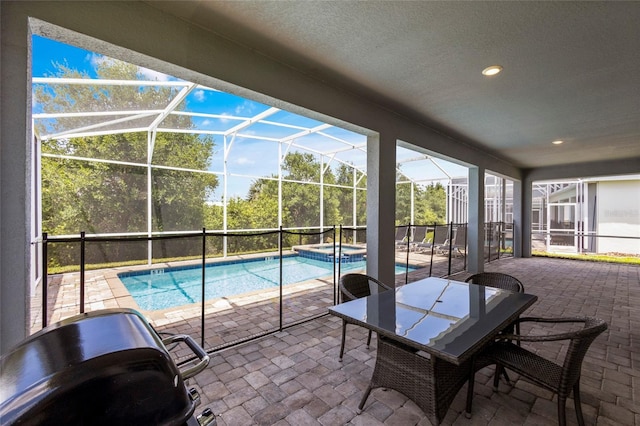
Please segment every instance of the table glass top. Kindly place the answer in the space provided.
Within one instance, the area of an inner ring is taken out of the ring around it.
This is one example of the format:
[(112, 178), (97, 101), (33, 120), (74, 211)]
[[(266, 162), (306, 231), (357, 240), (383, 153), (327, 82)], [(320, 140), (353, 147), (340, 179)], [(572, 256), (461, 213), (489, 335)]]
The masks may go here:
[(392, 337), (397, 336), (399, 340), (408, 343), (417, 348), (454, 360), (464, 357), (489, 335), (494, 335), (511, 319), (523, 311), (536, 300), (536, 296), (444, 279), (431, 277), (398, 288), (394, 291), (389, 291), (337, 305), (328, 309), (334, 314)]

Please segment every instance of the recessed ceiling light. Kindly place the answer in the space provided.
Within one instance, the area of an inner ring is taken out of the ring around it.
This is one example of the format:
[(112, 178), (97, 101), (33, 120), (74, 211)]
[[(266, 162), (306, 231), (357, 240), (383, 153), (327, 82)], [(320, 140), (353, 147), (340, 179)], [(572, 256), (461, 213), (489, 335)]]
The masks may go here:
[(563, 143), (563, 141), (561, 140), (556, 140), (552, 142), (552, 144), (557, 145), (559, 145)]
[(497, 74), (501, 72), (503, 68), (499, 65), (495, 65), (485, 68), (482, 72), (482, 74), (486, 76), (492, 76)]

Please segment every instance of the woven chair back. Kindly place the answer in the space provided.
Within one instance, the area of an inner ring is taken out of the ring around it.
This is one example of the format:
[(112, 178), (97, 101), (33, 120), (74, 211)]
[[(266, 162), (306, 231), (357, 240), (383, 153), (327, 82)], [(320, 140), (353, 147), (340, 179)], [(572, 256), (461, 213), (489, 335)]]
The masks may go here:
[(466, 282), (480, 285), (487, 286), (523, 293), (524, 291), (524, 285), (516, 278), (508, 274), (493, 272), (483, 272), (472, 275), (465, 280)]
[(386, 291), (390, 288), (367, 275), (363, 274), (352, 273), (350, 274), (346, 274), (339, 279), (339, 287), (342, 299), (342, 302), (344, 302), (360, 298), (370, 296), (372, 293), (371, 289), (372, 285), (378, 292)]

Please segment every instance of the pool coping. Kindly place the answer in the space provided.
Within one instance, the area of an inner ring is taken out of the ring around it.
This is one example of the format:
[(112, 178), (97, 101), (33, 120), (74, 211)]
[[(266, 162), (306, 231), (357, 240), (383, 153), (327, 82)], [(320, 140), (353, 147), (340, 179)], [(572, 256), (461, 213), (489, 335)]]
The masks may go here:
[[(292, 251), (295, 251), (299, 256), (311, 259), (330, 262), (336, 259), (337, 252), (339, 251), (339, 245), (335, 245), (336, 250), (334, 252), (332, 243), (325, 243), (321, 244), (312, 244), (292, 246)], [(343, 247), (356, 248), (340, 254), (341, 261), (350, 262), (355, 262), (363, 260), (366, 260), (367, 249), (365, 244), (342, 244)], [(329, 248), (320, 248), (320, 246), (331, 247)]]

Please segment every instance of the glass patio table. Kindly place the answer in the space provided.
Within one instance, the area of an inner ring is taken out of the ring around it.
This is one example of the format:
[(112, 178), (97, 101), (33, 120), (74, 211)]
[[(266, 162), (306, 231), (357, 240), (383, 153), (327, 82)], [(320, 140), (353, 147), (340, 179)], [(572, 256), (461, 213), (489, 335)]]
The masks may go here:
[(537, 300), (537, 296), (434, 277), (430, 277), (400, 287), (396, 289), (347, 302), (329, 308), (329, 312), (352, 324), (356, 324), (378, 333), (377, 356), (373, 376), (359, 406), (361, 411), (373, 387), (384, 387), (397, 390), (411, 399), (422, 409), (433, 424), (440, 424), (451, 403), (470, 375), (474, 356), (500, 332)]

